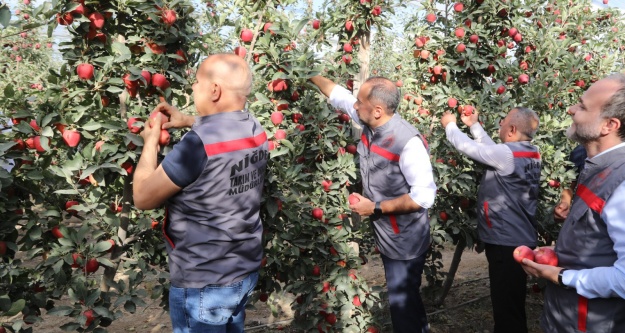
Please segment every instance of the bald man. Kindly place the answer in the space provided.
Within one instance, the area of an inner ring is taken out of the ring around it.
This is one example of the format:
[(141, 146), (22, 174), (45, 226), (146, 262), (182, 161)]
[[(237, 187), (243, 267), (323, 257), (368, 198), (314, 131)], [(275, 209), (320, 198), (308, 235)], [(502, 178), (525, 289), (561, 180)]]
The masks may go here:
[[(211, 56), (200, 65), (192, 89), (198, 117), (185, 115), (164, 102), (155, 108), (155, 112), (162, 112), (170, 116), (170, 120), (162, 125), (160, 117), (155, 117), (141, 134), (144, 140), (144, 147), (134, 175), (133, 186), (134, 204), (139, 209), (153, 209), (165, 204), (167, 217), (162, 225), (168, 254), (171, 284), (169, 296), (171, 318), (174, 332), (243, 332), (247, 299), (257, 283), (258, 271), (263, 254), (261, 242), (262, 224), (259, 215), (261, 196), (268, 154), (268, 144), (265, 132), (259, 121), (244, 108), (251, 89), (252, 75), (246, 62), (234, 54), (218, 54)], [(161, 128), (184, 128), (192, 128), (164, 159), (161, 164), (157, 165), (158, 144)]]
[(537, 246), (537, 236), (535, 224), (541, 165), (541, 158), (537, 147), (531, 144), (539, 124), (539, 119), (535, 111), (522, 107), (515, 107), (500, 121), (499, 136), (502, 144), (495, 144), (479, 124), (477, 112), (470, 115), (462, 115), (461, 120), (471, 131), (473, 141), (456, 126), (456, 116), (448, 112), (443, 115), (441, 122), (446, 132), (447, 139), (461, 153), (486, 166), (486, 170), (479, 185), (478, 196), (478, 237), (485, 245), (486, 256), (489, 264), (490, 289), (494, 321), (494, 333), (527, 333), (525, 305), (527, 275), (519, 264), (513, 260), (513, 251), (517, 246), (524, 245), (533, 248)]

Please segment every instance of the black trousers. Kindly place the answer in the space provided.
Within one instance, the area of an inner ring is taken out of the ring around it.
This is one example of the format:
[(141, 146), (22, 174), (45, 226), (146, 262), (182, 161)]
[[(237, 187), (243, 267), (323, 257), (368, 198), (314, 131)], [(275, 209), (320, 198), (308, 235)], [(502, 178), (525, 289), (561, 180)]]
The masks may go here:
[(527, 276), (520, 264), (513, 259), (513, 252), (516, 246), (505, 246), (490, 244), (486, 244), (485, 249), (486, 255), (489, 265), (490, 290), (495, 325), (494, 326), (494, 333), (527, 333), (527, 321), (525, 308)]
[(421, 278), (427, 252), (418, 257), (410, 260), (395, 260), (387, 257), (381, 254), (384, 267), (389, 299), (392, 324), (394, 333), (425, 333), (429, 332), (425, 309), (420, 293)]

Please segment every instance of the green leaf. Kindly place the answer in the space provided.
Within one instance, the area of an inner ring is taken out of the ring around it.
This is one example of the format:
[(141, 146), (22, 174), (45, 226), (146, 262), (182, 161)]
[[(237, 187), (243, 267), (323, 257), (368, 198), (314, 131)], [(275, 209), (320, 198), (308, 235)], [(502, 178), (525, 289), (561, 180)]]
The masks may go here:
[[(6, 98), (11, 98), (14, 96), (15, 92), (12, 84), (8, 84), (5, 88), (4, 90), (4, 94)], [(0, 12), (1, 14), (1, 10), (0, 8)]]
[(109, 86), (106, 90), (111, 93), (116, 94), (120, 93), (124, 91), (125, 90), (121, 88), (116, 86)]
[(112, 46), (112, 50), (117, 56), (117, 57), (114, 62), (123, 62), (130, 59), (131, 57), (131, 52), (129, 48), (126, 45), (119, 42), (113, 42)]
[(94, 131), (99, 129), (102, 127), (101, 124), (93, 120), (82, 126), (83, 129), (89, 131)]
[(10, 10), (7, 6), (3, 5), (4, 6), (0, 7), (0, 23), (4, 28), (8, 27), (11, 18), (11, 14)]
[(68, 306), (57, 306), (59, 307), (55, 307), (48, 311), (47, 310), (47, 314), (51, 315), (62, 316), (66, 316), (72, 313), (73, 309), (72, 307)]
[(79, 194), (79, 191), (74, 189), (67, 189), (65, 190), (57, 190), (53, 192), (57, 194), (75, 195)]
[(134, 302), (130, 300), (124, 304), (124, 309), (130, 313), (132, 313), (136, 312), (136, 306)]
[(99, 242), (94, 246), (93, 251), (98, 252), (104, 252), (109, 250), (112, 246), (112, 244), (108, 241), (103, 241)]
[(13, 316), (21, 312), (23, 309), (26, 303), (24, 299), (20, 299), (12, 303), (11, 308), (6, 312), (1, 315), (4, 316), (8, 317)]

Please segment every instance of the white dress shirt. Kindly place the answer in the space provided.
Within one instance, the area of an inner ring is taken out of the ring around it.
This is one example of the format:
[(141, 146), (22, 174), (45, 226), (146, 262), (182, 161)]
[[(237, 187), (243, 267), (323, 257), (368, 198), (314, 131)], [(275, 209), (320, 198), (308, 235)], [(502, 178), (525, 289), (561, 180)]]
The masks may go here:
[(497, 172), (503, 176), (513, 174), (515, 167), (513, 153), (511, 149), (506, 144), (496, 144), (487, 134), (479, 123), (474, 124), (469, 128), (474, 139), (470, 138), (458, 128), (456, 123), (452, 122), (446, 126), (445, 130), (447, 139), (458, 151), (476, 161), (494, 168)]
[[(428, 153), (420, 138), (414, 137), (408, 141), (400, 155), (399, 166), (403, 175), (410, 187), (409, 196), (420, 206), (427, 209), (433, 205), (436, 194), (436, 186), (434, 182), (430, 158)], [(329, 102), (333, 107), (341, 109), (347, 112), (355, 123), (363, 126), (353, 106), (357, 99), (346, 89), (337, 85), (332, 91), (329, 97)]]
[[(562, 282), (568, 286), (575, 287), (578, 294), (590, 299), (593, 298), (605, 298), (616, 297), (625, 298), (625, 181), (619, 185), (606, 202), (601, 214), (601, 218), (605, 221), (609, 236), (614, 244), (614, 249), (617, 254), (617, 259), (613, 266), (579, 270), (568, 270), (563, 273)], [(611, 150), (625, 146), (625, 142), (600, 153), (596, 157), (606, 153)], [(593, 159), (587, 159), (588, 162)]]

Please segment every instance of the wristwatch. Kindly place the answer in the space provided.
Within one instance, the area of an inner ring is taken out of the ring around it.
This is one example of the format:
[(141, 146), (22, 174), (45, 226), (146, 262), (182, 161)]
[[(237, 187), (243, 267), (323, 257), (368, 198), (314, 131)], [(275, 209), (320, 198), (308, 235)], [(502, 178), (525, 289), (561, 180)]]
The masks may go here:
[(566, 288), (568, 289), (569, 287), (564, 284), (562, 280), (563, 280), (563, 273), (568, 270), (566, 269), (562, 269), (558, 274), (558, 285), (561, 287)]
[(373, 215), (377, 218), (379, 218), (382, 214), (381, 206), (381, 202), (375, 202), (374, 214)]

